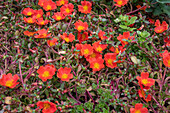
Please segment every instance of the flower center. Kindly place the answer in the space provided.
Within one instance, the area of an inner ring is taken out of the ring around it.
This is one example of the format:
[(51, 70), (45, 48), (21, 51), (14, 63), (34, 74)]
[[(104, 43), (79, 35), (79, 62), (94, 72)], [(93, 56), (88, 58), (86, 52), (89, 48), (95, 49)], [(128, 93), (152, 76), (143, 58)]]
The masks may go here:
[(42, 76), (44, 77), (48, 77), (49, 75), (49, 71), (45, 71)]
[(48, 35), (45, 33), (41, 34), (45, 37)]
[(48, 4), (46, 8), (48, 9), (46, 10), (51, 10), (51, 6), (49, 5)]
[(42, 16), (39, 14), (38, 13), (36, 17), (39, 18)]
[(170, 67), (170, 59), (168, 59), (168, 64)]
[(142, 79), (142, 82), (145, 86), (148, 82), (149, 83), (147, 79)]
[(31, 17), (28, 21), (28, 23), (33, 23), (33, 21)]
[(88, 48), (87, 50), (86, 48), (84, 51), (84, 54), (88, 54), (89, 52)]
[(46, 109), (50, 108), (50, 105), (48, 103), (44, 103), (44, 109)]
[(99, 69), (99, 64), (98, 63), (94, 63), (94, 68)]
[(61, 20), (61, 16), (56, 16), (57, 20)]
[(113, 62), (112, 59), (108, 59), (108, 64), (113, 65), (112, 62)]
[(103, 50), (102, 49), (99, 45), (99, 47), (97, 47), (97, 51), (99, 52)]
[(65, 11), (68, 13), (70, 13), (70, 9), (68, 7)]
[(141, 113), (141, 111), (140, 110), (136, 110), (135, 113)]
[(123, 1), (122, 3), (122, 0), (120, 0), (116, 3), (119, 5), (122, 5)]
[(84, 27), (82, 26), (78, 26), (78, 31), (84, 30)]
[(83, 40), (87, 37), (86, 36), (85, 34), (82, 34), (82, 38)]
[(64, 38), (66, 42), (69, 42), (69, 38)]
[(60, 1), (61, 6), (62, 5), (65, 4), (64, 0)]
[(88, 6), (86, 5), (82, 7), (84, 8), (83, 9), (86, 11), (88, 10)]
[(27, 14), (28, 16), (32, 15), (32, 12), (28, 12)]
[(63, 74), (62, 77), (64, 79), (68, 78), (68, 74)]
[(42, 21), (41, 24), (42, 26), (44, 23), (44, 21)]
[(7, 81), (5, 85), (9, 87), (11, 87), (13, 84), (13, 80), (8, 80), (10, 81)]
[(96, 56), (96, 54), (94, 52), (91, 56), (91, 58), (95, 58)]

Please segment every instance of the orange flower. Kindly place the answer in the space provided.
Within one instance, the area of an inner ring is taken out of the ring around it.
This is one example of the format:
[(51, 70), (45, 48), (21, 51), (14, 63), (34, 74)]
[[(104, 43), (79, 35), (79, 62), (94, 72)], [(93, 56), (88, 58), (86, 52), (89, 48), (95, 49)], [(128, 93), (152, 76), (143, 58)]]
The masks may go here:
[(161, 33), (168, 29), (168, 25), (164, 20), (161, 25), (159, 20), (156, 20), (155, 25), (156, 26), (154, 30), (156, 33)]
[(79, 31), (77, 37), (80, 43), (82, 43), (84, 41), (88, 40), (88, 32), (83, 32), (83, 33), (82, 35)]
[(48, 47), (49, 46), (54, 46), (57, 42), (57, 38), (53, 38), (52, 40), (47, 40)]
[(36, 22), (36, 18), (34, 17), (27, 17), (29, 18), (24, 17), (24, 21), (27, 23), (35, 23)]
[(5, 86), (10, 88), (14, 88), (15, 86), (19, 84), (20, 83), (16, 81), (19, 79), (19, 78), (17, 74), (16, 73), (13, 77), (11, 73), (6, 74), (8, 75), (4, 74), (3, 74), (1, 79), (0, 80), (0, 85)]
[(141, 10), (145, 11), (147, 7), (148, 6), (144, 6), (142, 9), (141, 6), (139, 5), (136, 6), (138, 9), (141, 8), (140, 10)]
[(148, 18), (148, 20), (150, 24), (154, 24), (155, 22), (155, 20), (150, 18)]
[(167, 50), (163, 53), (162, 54), (163, 58), (163, 62), (166, 67), (170, 67), (170, 52), (168, 52)]
[(164, 41), (166, 44), (166, 46), (170, 46), (170, 36), (169, 34), (169, 39), (167, 36), (164, 40)]
[(100, 58), (93, 60), (90, 62), (90, 68), (94, 69), (93, 70), (93, 72), (96, 71), (100, 71), (103, 67), (104, 69), (104, 63), (103, 65), (104, 61), (104, 60)]
[(22, 12), (22, 14), (27, 15), (25, 16), (30, 16), (34, 14), (36, 12), (31, 8), (25, 8)]
[(42, 29), (37, 31), (39, 35), (36, 35), (33, 37), (38, 38), (47, 38), (51, 36), (51, 33), (47, 34), (49, 29), (49, 27), (46, 31), (46, 29)]
[(88, 13), (90, 13), (92, 8), (90, 7), (92, 6), (91, 2), (87, 1), (81, 1), (81, 4), (83, 5), (78, 5), (78, 8), (79, 12), (87, 14)]
[(61, 12), (58, 12), (54, 13), (55, 14), (51, 17), (54, 19), (58, 21), (59, 21), (65, 18), (65, 17)]
[(98, 34), (98, 35), (101, 40), (106, 39), (107, 39), (107, 37), (103, 35), (105, 35), (105, 32), (101, 30), (100, 30)]
[(143, 98), (146, 102), (151, 101), (151, 96), (152, 95), (148, 94), (146, 99), (146, 96), (145, 91), (143, 91), (148, 89), (148, 87), (144, 88), (143, 88), (142, 84), (140, 84), (141, 90), (138, 90), (139, 97)]
[(43, 16), (43, 14), (44, 14), (42, 9), (38, 9), (40, 10), (35, 10), (35, 12), (33, 16), (34, 17), (37, 19)]
[(60, 10), (65, 16), (70, 15), (71, 15), (74, 10), (73, 7), (74, 9), (74, 5), (71, 3), (67, 4), (66, 4), (60, 8)]
[(113, 61), (117, 60), (116, 59), (117, 54), (115, 53), (107, 53), (104, 55), (104, 59), (106, 63), (107, 68), (108, 67), (113, 68), (117, 67), (117, 63)]
[(54, 66), (55, 65), (51, 65), (47, 64), (49, 65), (41, 66), (40, 67), (37, 71), (38, 75), (39, 73), (38, 77), (41, 79), (42, 79), (43, 82), (47, 81), (47, 79), (52, 79), (52, 77), (55, 73), (56, 69)]
[(71, 41), (75, 40), (75, 37), (71, 32), (68, 36), (67, 33), (63, 33), (63, 35), (61, 35), (61, 38), (67, 42), (68, 43), (69, 42), (73, 42)]
[(48, 1), (52, 1), (50, 0), (39, 0), (38, 5), (42, 7), (43, 7), (44, 3), (44, 2)]
[(149, 73), (147, 72), (142, 72), (141, 75), (141, 77), (137, 76), (136, 78), (137, 78), (139, 84), (142, 84), (147, 87), (151, 87), (153, 84), (154, 86), (155, 80), (151, 78), (147, 78), (149, 77)]
[(138, 102), (135, 106), (135, 108), (130, 108), (130, 113), (148, 113), (148, 109), (146, 108), (142, 108), (143, 106), (143, 104), (139, 103)]
[(127, 5), (128, 0), (113, 0), (117, 3), (114, 5), (120, 7), (125, 5), (126, 3)]
[(34, 35), (36, 32), (30, 32), (27, 30), (28, 31), (24, 31), (24, 35), (30, 36), (29, 37)]
[(68, 4), (68, 0), (58, 0), (60, 1), (56, 1), (57, 6), (62, 6), (60, 5)]
[(67, 81), (67, 82), (74, 77), (73, 76), (71, 73), (70, 75), (71, 69), (66, 67), (64, 68), (60, 67), (62, 68), (58, 69), (57, 76), (59, 78), (63, 81)]
[(39, 109), (43, 109), (42, 112), (43, 113), (53, 113), (57, 110), (56, 106), (57, 105), (51, 102), (47, 101), (41, 102), (43, 101), (39, 101), (38, 100), (37, 105), (39, 108)]
[(116, 38), (120, 41), (121, 41), (121, 42), (123, 46), (123, 47), (127, 44), (129, 43), (127, 41), (123, 41), (123, 39), (124, 39), (128, 40), (133, 38), (133, 36), (130, 36), (130, 32), (128, 31), (129, 32), (124, 32), (123, 35), (119, 34), (120, 35)]
[(43, 18), (38, 18), (36, 23), (39, 25), (44, 25), (48, 24), (49, 20), (43, 20)]
[(92, 53), (92, 54), (86, 57), (86, 60), (90, 62), (99, 58), (103, 59), (102, 58), (102, 55), (99, 53), (95, 51)]
[(116, 48), (112, 47), (109, 49), (109, 50), (117, 54), (121, 53), (127, 49), (122, 46), (117, 46), (119, 47), (114, 47)]
[(93, 52), (93, 47), (89, 44), (84, 44), (83, 46), (82, 44), (81, 53), (81, 54), (85, 56), (86, 57), (92, 54)]
[(55, 2), (51, 1), (47, 1), (43, 2), (43, 9), (46, 11), (53, 10), (57, 8)]
[(94, 43), (93, 42), (93, 47), (96, 52), (102, 53), (103, 50), (107, 48), (108, 45), (106, 44), (98, 44), (102, 41), (98, 41)]
[(87, 30), (88, 29), (88, 25), (87, 22), (84, 22), (84, 23), (80, 20), (78, 20), (78, 22), (77, 20), (75, 24), (74, 22), (75, 28), (76, 29), (80, 32), (83, 30)]

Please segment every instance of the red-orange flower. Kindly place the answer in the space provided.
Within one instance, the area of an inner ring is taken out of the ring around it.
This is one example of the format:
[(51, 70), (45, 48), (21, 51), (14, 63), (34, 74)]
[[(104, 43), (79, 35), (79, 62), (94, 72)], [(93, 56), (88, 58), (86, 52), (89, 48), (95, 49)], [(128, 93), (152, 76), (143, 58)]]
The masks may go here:
[(82, 47), (81, 50), (81, 54), (85, 56), (86, 57), (92, 54), (93, 52), (93, 47), (89, 44), (85, 44), (80, 47)]
[(98, 34), (98, 35), (101, 40), (106, 39), (107, 39), (107, 37), (103, 35), (105, 35), (105, 32), (101, 30), (100, 30)]
[(43, 101), (38, 101), (37, 103), (37, 107), (39, 107), (39, 109), (43, 109), (42, 112), (43, 113), (53, 113), (57, 110), (56, 106), (57, 105), (51, 102), (47, 101), (41, 102)]
[(71, 3), (63, 5), (60, 9), (61, 13), (63, 13), (65, 16), (70, 15), (71, 15), (74, 10), (74, 5)]
[(40, 10), (35, 10), (35, 12), (33, 16), (37, 19), (43, 16), (43, 14), (44, 14), (42, 9), (38, 9)]
[(117, 54), (121, 53), (127, 49), (125, 48), (124, 47), (119, 45), (120, 46), (113, 48), (115, 47), (111, 47), (109, 50)]
[(139, 84), (142, 84), (147, 87), (151, 87), (153, 84), (154, 86), (155, 80), (151, 78), (147, 78), (149, 77), (149, 73), (147, 72), (142, 72), (141, 75), (141, 77), (137, 76), (136, 78), (137, 78)]
[(49, 46), (54, 46), (57, 42), (57, 38), (53, 38), (52, 40), (47, 40), (48, 47)]
[(63, 81), (67, 81), (67, 82), (71, 79), (73, 78), (73, 74), (70, 74), (71, 70), (71, 69), (66, 67), (64, 68), (60, 67), (62, 68), (58, 69), (57, 76), (59, 78)]
[(168, 29), (168, 23), (167, 25), (166, 21), (163, 21), (161, 25), (159, 20), (156, 20), (155, 25), (156, 26), (154, 30), (156, 33), (161, 33)]
[(164, 41), (166, 44), (166, 46), (170, 46), (170, 36), (169, 34), (169, 39), (167, 36), (164, 40)]
[(35, 23), (36, 22), (36, 18), (34, 17), (27, 17), (29, 18), (24, 17), (24, 21), (27, 23)]
[(102, 53), (103, 50), (107, 48), (108, 45), (106, 44), (100, 44), (101, 41), (96, 41), (98, 42), (93, 43), (93, 47), (96, 52)]
[(38, 18), (36, 23), (39, 25), (44, 25), (48, 24), (49, 20), (45, 19), (47, 20), (43, 20), (43, 18)]
[(103, 59), (102, 58), (102, 55), (99, 53), (95, 51), (92, 51), (94, 52), (90, 55), (86, 57), (86, 60), (90, 62), (99, 58)]
[(114, 5), (120, 7), (125, 5), (126, 3), (127, 5), (128, 0), (113, 0), (117, 3)]
[(148, 90), (148, 87), (144, 88), (143, 87), (141, 83), (140, 86), (141, 90), (138, 90), (139, 97), (143, 98), (146, 102), (151, 101), (151, 96), (152, 95), (148, 94), (146, 99), (146, 95), (145, 90)]
[(162, 54), (163, 58), (163, 62), (166, 67), (170, 67), (170, 52), (168, 52), (167, 50), (163, 53)]
[(54, 13), (55, 14), (51, 17), (54, 19), (58, 21), (59, 21), (65, 18), (65, 17), (61, 12), (58, 12)]
[(33, 37), (38, 38), (47, 38), (51, 36), (51, 33), (47, 34), (49, 29), (49, 27), (47, 30), (45, 29), (38, 30), (37, 33), (40, 35), (36, 35)]
[(22, 12), (22, 14), (27, 15), (25, 16), (30, 16), (34, 14), (36, 12), (31, 8), (25, 8)]
[(135, 108), (130, 108), (130, 113), (148, 113), (148, 109), (147, 108), (143, 108), (143, 104), (139, 103), (138, 102), (135, 106)]
[(41, 66), (40, 67), (37, 71), (38, 75), (39, 73), (38, 77), (41, 79), (42, 79), (43, 82), (47, 81), (47, 79), (52, 79), (52, 77), (55, 73), (56, 69), (54, 66), (55, 65), (51, 65), (47, 64), (49, 65)]
[(100, 58), (93, 60), (90, 62), (90, 68), (94, 69), (93, 70), (93, 72), (96, 71), (100, 71), (103, 67), (104, 69), (104, 63), (103, 65), (104, 61), (104, 60)]
[(24, 35), (30, 36), (29, 37), (34, 35), (36, 32), (31, 32), (27, 30), (28, 31), (24, 31)]
[(106, 63), (107, 68), (108, 67), (113, 68), (117, 67), (117, 62), (115, 62), (117, 54), (115, 53), (107, 53), (104, 55), (104, 59)]
[(68, 4), (68, 0), (58, 0), (60, 1), (56, 1), (57, 6), (62, 6), (60, 5)]
[(144, 6), (142, 9), (141, 6), (139, 5), (136, 6), (138, 9), (141, 8), (140, 10), (141, 10), (145, 11), (147, 7), (148, 6)]
[(46, 11), (53, 10), (57, 8), (55, 2), (51, 1), (47, 1), (43, 2), (43, 9)]
[(78, 20), (78, 22), (77, 20), (75, 24), (74, 22), (75, 28), (76, 29), (80, 32), (83, 30), (87, 30), (88, 29), (88, 25), (87, 22), (83, 22), (80, 20)]
[(119, 34), (120, 35), (116, 38), (120, 41), (121, 41), (121, 42), (123, 46), (124, 47), (127, 43), (128, 45), (128, 42), (123, 40), (124, 39), (128, 40), (133, 38), (133, 36), (130, 36), (130, 32), (128, 31), (129, 32), (124, 32), (123, 35)]
[(10, 88), (14, 88), (15, 86), (19, 84), (20, 83), (16, 81), (19, 79), (19, 78), (17, 74), (16, 73), (13, 77), (11, 73), (6, 74), (8, 75), (4, 74), (3, 74), (1, 79), (0, 80), (0, 85), (5, 86)]
[(78, 8), (79, 12), (87, 14), (88, 13), (90, 13), (92, 8), (90, 7), (92, 6), (91, 2), (87, 1), (81, 1), (81, 4), (83, 5), (78, 5)]
[(83, 33), (82, 35), (79, 31), (77, 37), (77, 38), (81, 44), (83, 41), (89, 40), (88, 39), (88, 32), (83, 32)]
[(71, 32), (68, 36), (67, 33), (63, 33), (63, 35), (60, 35), (62, 39), (66, 41), (68, 43), (69, 42), (73, 42), (71, 41), (75, 40), (75, 37)]

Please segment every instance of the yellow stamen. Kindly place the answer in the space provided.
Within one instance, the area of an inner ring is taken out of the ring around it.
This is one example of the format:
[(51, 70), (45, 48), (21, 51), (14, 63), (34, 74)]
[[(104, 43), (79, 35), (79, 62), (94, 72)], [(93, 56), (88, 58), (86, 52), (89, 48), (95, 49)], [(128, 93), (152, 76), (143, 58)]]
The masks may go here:
[(48, 77), (49, 75), (49, 71), (45, 71), (42, 76), (44, 77)]

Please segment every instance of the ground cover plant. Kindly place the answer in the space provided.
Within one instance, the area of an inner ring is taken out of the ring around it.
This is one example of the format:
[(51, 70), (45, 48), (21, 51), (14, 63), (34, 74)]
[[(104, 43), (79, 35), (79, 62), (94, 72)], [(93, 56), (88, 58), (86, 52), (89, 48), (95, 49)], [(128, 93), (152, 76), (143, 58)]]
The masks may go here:
[(0, 113), (78, 113), (168, 113), (170, 109), (169, 101), (170, 99), (170, 56), (169, 11), (169, 1), (163, 0), (6, 0), (2, 0), (0, 7), (0, 98)]

